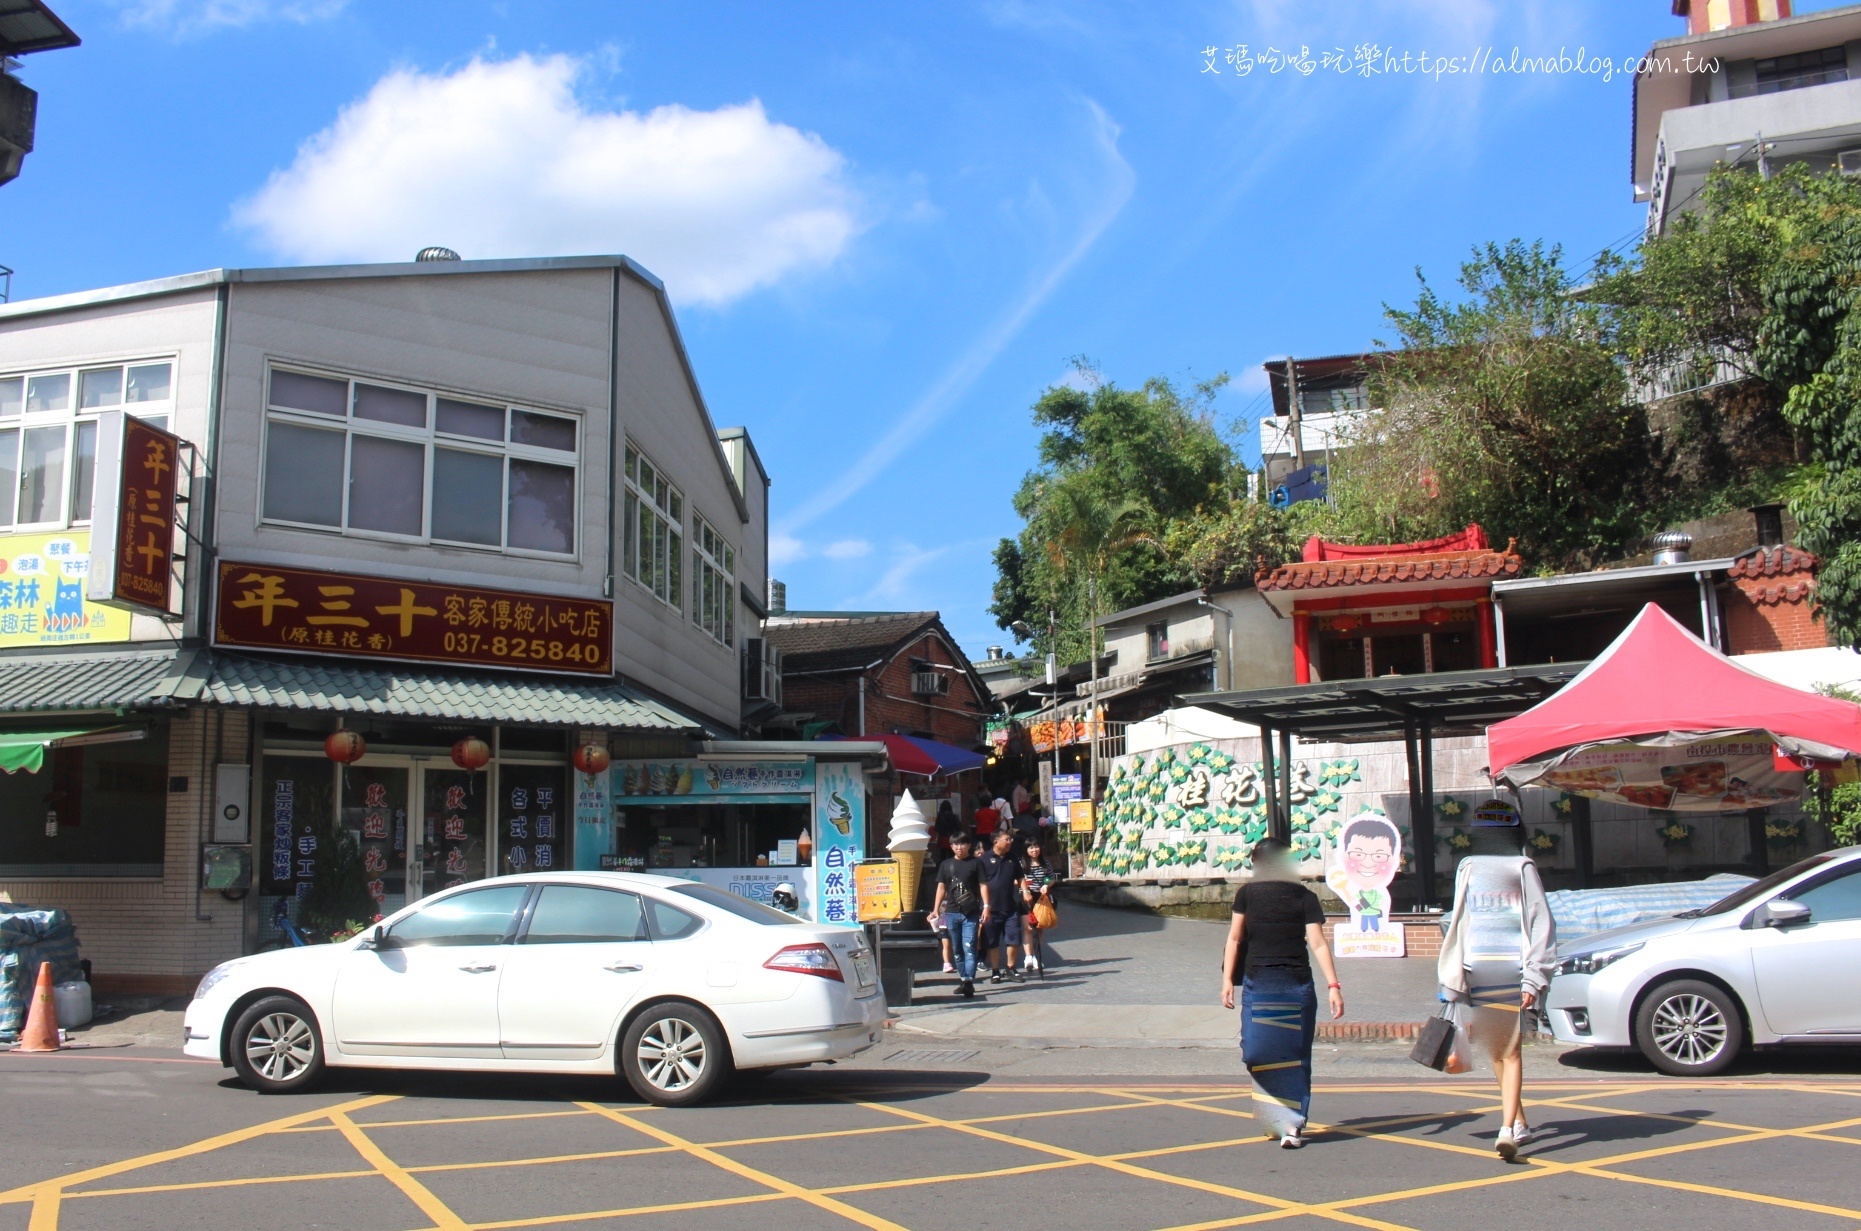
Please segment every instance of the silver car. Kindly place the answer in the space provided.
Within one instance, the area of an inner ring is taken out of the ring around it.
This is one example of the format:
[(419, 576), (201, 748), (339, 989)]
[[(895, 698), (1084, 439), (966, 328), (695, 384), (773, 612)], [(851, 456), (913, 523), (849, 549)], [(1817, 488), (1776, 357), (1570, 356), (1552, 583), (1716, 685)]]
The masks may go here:
[(1861, 1043), (1861, 846), (1817, 854), (1745, 886), (1709, 907), (1582, 937), (1562, 946), (1546, 1002), (1553, 1033), (1561, 1043), (1639, 1049), (1660, 1071), (1683, 1076), (1709, 1075), (1725, 1069), (1746, 1045)]

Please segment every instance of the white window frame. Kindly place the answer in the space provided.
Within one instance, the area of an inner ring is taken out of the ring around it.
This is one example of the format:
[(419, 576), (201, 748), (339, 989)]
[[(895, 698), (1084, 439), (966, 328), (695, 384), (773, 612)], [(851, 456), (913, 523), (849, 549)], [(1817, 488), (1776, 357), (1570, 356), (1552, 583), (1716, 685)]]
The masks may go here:
[[(656, 599), (676, 611), (684, 612), (684, 545), (689, 538), (684, 528), (685, 500), (682, 492), (652, 459), (630, 439), (625, 442), (623, 473), (624, 500), (622, 572)], [(639, 536), (650, 520), (668, 528), (667, 550), (662, 554), (655, 547), (653, 564), (664, 568), (666, 583), (662, 591), (653, 578), (642, 576), (646, 553), (641, 550)], [(654, 472), (651, 492), (641, 480), (642, 466)]]
[[(283, 362), (266, 364), (262, 436), (259, 448), (257, 522), (266, 525), (403, 544), (446, 547), (508, 556), (570, 561), (579, 559), (582, 538), (580, 525), (586, 478), (582, 455), (585, 439), (584, 416), (569, 411), (513, 402), (507, 399)], [(265, 504), (270, 432), (273, 423), (340, 433), (343, 439), (339, 526), (267, 516)], [(423, 447), (421, 529), (418, 535), (349, 526), (353, 443), (357, 436), (418, 444)], [(499, 543), (489, 544), (442, 538), (432, 534), (433, 488), (436, 449), (440, 448), (502, 459), (502, 483), (499, 495)], [(561, 552), (510, 546), (510, 462), (537, 461), (571, 469), (574, 487), (570, 550)], [(341, 418), (272, 404), (272, 374), (279, 372), (347, 383), (344, 414)], [(354, 410), (357, 384), (421, 395), (427, 402), (424, 428), (355, 417)], [(504, 440), (500, 442), (438, 430), (437, 413), (440, 398), (504, 411)], [(512, 425), (518, 412), (570, 423), (575, 431), (575, 450), (568, 452), (512, 442)]]
[[(14, 430), (14, 487), (0, 497), (10, 501), (10, 512), (16, 519), (23, 472), (21, 462), (25, 432), (30, 429), (65, 426), (64, 457), (57, 505), (61, 517), (27, 523), (15, 520), (0, 526), (0, 534), (37, 533), (90, 526), (90, 511), (85, 509), (80, 517), (72, 506), (75, 493), (78, 426), (85, 424), (94, 425), (105, 411), (120, 410), (173, 432), (179, 364), (177, 354), (172, 353), (16, 370), (0, 370), (0, 381), (21, 380), (21, 408), (17, 414), (0, 418), (0, 431)], [(131, 403), (124, 400), (127, 368), (160, 364), (169, 366), (169, 394), (166, 400)], [(123, 369), (125, 385), (114, 404), (85, 408), (80, 407), (83, 374), (112, 369)], [(26, 408), (26, 393), (35, 378), (66, 376), (69, 382), (67, 404), (63, 410), (31, 411)]]
[[(691, 616), (692, 622), (721, 646), (728, 648), (734, 645), (735, 588), (735, 549), (703, 516), (694, 514), (691, 538)], [(707, 605), (704, 589), (707, 584), (713, 587), (712, 602)]]

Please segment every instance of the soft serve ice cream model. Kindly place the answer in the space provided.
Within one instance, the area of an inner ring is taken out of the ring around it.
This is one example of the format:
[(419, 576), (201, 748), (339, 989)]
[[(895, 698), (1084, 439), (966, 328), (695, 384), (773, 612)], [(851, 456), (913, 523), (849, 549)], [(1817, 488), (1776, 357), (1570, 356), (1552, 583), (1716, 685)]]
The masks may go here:
[(893, 811), (887, 846), (899, 867), (901, 907), (906, 912), (914, 911), (925, 854), (930, 844), (931, 832), (922, 807), (907, 788)]

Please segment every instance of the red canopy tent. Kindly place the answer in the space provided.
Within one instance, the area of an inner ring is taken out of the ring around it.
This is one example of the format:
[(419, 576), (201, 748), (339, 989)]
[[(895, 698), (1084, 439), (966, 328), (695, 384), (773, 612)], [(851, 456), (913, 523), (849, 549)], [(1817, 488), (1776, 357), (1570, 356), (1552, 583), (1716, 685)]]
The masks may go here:
[(1713, 811), (1749, 810), (1799, 793), (1773, 780), (1803, 766), (1773, 759), (1773, 749), (1800, 759), (1839, 760), (1861, 756), (1861, 706), (1769, 681), (1706, 644), (1651, 602), (1602, 654), (1560, 690), (1525, 713), (1487, 728), (1492, 776), (1518, 786), (1537, 784), (1592, 797), (1662, 808)]

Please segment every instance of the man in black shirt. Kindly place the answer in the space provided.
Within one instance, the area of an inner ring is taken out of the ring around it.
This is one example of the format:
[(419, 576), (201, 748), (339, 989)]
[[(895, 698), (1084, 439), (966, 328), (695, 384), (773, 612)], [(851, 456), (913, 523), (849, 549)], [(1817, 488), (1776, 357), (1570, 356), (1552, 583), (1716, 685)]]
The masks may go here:
[(1312, 1053), (1316, 1022), (1316, 998), (1310, 961), (1314, 958), (1326, 977), (1331, 1017), (1342, 1017), (1344, 1003), (1332, 956), (1323, 934), (1324, 911), (1315, 894), (1297, 880), (1287, 843), (1266, 837), (1253, 850), (1253, 878), (1237, 890), (1222, 967), (1221, 991), (1223, 1007), (1235, 1008), (1235, 982), (1242, 983), (1242, 1056), (1252, 1079), (1256, 1115), (1285, 1148), (1299, 1148), (1310, 1105)]
[(1004, 828), (995, 832), (992, 850), (981, 857), (984, 884), (991, 909), (982, 927), (982, 946), (987, 952), (991, 968), (991, 983), (1000, 983), (1007, 979), (1019, 982), (1024, 978), (1015, 967), (1017, 950), (1021, 943), (1020, 884), (1023, 878), (1023, 868), (1014, 854), (1015, 837), (1012, 831)]
[(942, 918), (950, 934), (959, 977), (958, 995), (972, 998), (977, 959), (977, 935), (988, 905), (988, 890), (984, 883), (981, 860), (974, 858), (974, 838), (967, 832), (960, 832), (951, 839), (952, 856), (944, 860), (938, 870), (931, 913), (934, 918)]

